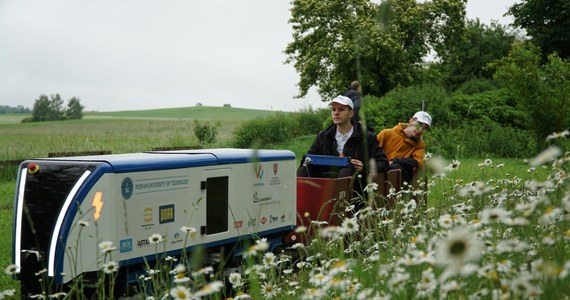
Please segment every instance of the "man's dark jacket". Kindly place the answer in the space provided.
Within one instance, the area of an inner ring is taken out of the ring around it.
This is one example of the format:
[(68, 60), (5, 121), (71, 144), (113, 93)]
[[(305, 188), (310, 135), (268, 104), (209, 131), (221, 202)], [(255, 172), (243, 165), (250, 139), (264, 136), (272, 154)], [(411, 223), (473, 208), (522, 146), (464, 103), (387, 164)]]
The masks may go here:
[[(362, 175), (366, 178), (370, 169), (370, 158), (374, 158), (376, 163), (377, 172), (387, 172), (389, 169), (389, 164), (386, 156), (383, 151), (379, 146), (376, 136), (372, 133), (366, 130), (364, 134), (359, 123), (352, 122), (353, 128), (353, 133), (346, 143), (343, 150), (343, 156), (362, 161), (364, 165)], [(333, 124), (318, 134), (313, 144), (307, 154), (329, 155), (336, 156), (340, 155), (337, 150), (336, 133), (336, 125)]]

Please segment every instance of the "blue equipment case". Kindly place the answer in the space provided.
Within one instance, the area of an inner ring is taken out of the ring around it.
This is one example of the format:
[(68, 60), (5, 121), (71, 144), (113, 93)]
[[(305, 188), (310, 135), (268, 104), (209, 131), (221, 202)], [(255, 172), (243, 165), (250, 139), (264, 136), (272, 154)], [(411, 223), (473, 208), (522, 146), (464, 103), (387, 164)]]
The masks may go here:
[[(310, 165), (329, 166), (343, 167), (347, 167), (350, 162), (350, 157), (342, 157), (338, 156), (322, 155), (308, 154), (303, 156), (303, 162)], [(306, 160), (309, 159), (309, 161)]]

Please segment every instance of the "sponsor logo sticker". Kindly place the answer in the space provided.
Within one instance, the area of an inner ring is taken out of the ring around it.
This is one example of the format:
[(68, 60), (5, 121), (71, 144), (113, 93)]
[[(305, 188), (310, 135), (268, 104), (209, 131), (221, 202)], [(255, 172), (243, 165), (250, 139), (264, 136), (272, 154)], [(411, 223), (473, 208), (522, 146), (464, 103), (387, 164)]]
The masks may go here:
[(257, 224), (257, 220), (255, 219), (248, 219), (248, 223), (247, 226), (250, 227), (255, 227)]
[(255, 192), (253, 195), (253, 203), (256, 203), (270, 201), (272, 200), (272, 197), (270, 196), (259, 196), (258, 192)]
[(175, 205), (173, 204), (169, 205), (160, 206), (159, 209), (159, 223), (161, 224), (173, 222), (175, 221)]
[(269, 219), (270, 223), (274, 223), (278, 222), (279, 218), (280, 217), (276, 216), (270, 215)]
[(258, 164), (255, 168), (254, 166), (255, 175), (258, 181), (259, 182), (255, 183), (254, 184), (255, 187), (259, 186), (263, 186), (264, 184), (263, 180), (264, 174), (263, 166), (260, 164)]
[(126, 239), (120, 240), (119, 245), (120, 243), (120, 253), (131, 252), (132, 250), (132, 240), (133, 239), (130, 238)]
[(173, 238), (170, 242), (172, 243), (170, 244), (174, 244), (178, 243), (183, 242), (182, 236), (181, 233), (177, 232), (175, 234), (174, 232)]
[(235, 221), (234, 224), (234, 228), (241, 228), (243, 225), (243, 220), (238, 220), (240, 221)]
[(152, 222), (153, 218), (153, 209), (150, 207), (145, 207), (143, 211), (143, 218), (144, 222), (148, 223)]
[(142, 248), (150, 245), (150, 243), (149, 239), (142, 239), (137, 242), (137, 246), (138, 248)]

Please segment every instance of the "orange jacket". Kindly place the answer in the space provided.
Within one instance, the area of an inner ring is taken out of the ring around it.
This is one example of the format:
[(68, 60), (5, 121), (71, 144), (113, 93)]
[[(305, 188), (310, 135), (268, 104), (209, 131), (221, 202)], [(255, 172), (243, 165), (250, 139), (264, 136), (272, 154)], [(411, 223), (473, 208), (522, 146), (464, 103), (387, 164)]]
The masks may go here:
[(404, 129), (410, 124), (406, 123), (399, 123), (399, 124), (389, 129), (382, 130), (377, 136), (379, 145), (383, 150), (389, 161), (398, 158), (412, 158), (416, 160), (421, 168), (424, 162), (425, 149), (425, 145), (423, 141), (408, 137), (404, 132)]

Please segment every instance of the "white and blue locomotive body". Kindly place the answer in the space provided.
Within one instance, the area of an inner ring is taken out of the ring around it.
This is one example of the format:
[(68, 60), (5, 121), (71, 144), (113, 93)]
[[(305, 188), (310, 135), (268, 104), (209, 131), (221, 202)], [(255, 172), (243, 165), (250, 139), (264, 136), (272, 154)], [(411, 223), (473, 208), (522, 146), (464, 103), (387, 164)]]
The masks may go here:
[[(37, 159), (27, 160), (20, 165), (16, 189), (13, 240), (13, 260), (20, 268), (20, 279), (23, 285), (37, 282), (37, 273), (44, 268), (56, 284), (64, 284), (79, 275), (100, 270), (105, 262), (111, 260), (118, 262), (122, 268), (154, 260), (157, 252), (175, 256), (198, 246), (206, 248), (235, 245), (239, 241), (253, 237), (269, 237), (277, 242), (296, 225), (296, 164), (294, 152), (282, 150), (209, 149), (200, 150), (158, 151), (128, 154)], [(106, 256), (98, 244), (110, 241), (116, 249)], [(154, 234), (160, 235), (164, 242), (153, 244), (149, 238)], [(183, 227), (190, 229), (184, 233)]]

